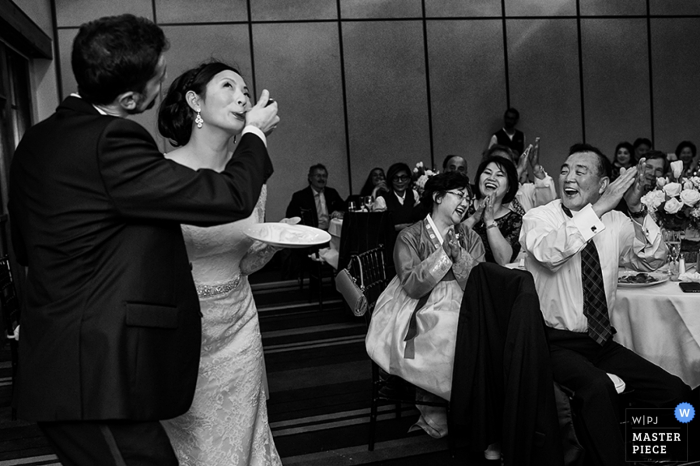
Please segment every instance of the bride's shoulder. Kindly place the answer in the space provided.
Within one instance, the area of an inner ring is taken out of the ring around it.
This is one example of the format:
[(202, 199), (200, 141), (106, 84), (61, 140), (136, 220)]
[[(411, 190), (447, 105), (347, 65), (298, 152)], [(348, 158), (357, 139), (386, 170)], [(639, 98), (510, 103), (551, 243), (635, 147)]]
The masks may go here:
[(195, 165), (196, 160), (188, 151), (183, 148), (178, 148), (164, 154), (164, 157), (175, 162), (193, 169), (198, 169)]

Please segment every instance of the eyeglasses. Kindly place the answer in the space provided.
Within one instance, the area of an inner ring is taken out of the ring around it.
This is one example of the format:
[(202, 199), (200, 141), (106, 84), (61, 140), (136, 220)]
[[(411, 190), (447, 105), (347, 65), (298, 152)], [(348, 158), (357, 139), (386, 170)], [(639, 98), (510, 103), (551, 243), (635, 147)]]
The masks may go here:
[(452, 194), (460, 198), (461, 201), (466, 201), (467, 203), (471, 202), (471, 197), (468, 192), (451, 191), (447, 191), (447, 193)]
[(409, 180), (411, 177), (407, 175), (398, 175), (394, 177), (394, 180), (398, 181), (402, 181)]

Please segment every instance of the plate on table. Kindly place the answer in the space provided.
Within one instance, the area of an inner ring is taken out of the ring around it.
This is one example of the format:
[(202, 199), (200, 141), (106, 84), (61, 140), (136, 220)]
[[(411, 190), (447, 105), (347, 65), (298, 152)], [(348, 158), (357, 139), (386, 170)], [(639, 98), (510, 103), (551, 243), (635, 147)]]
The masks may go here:
[(626, 271), (620, 271), (618, 275), (618, 287), (643, 287), (652, 286), (666, 282), (669, 278), (666, 273), (658, 272), (648, 272)]
[(269, 222), (257, 224), (248, 228), (244, 233), (250, 238), (275, 246), (286, 248), (301, 248), (319, 245), (329, 242), (331, 238), (330, 234), (323, 230), (316, 228), (303, 225), (292, 225), (284, 223)]

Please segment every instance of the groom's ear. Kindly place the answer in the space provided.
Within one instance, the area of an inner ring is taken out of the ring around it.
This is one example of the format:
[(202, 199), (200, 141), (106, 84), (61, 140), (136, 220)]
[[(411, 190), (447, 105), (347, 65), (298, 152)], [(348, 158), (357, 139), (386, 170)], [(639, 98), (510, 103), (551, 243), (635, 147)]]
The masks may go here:
[(139, 100), (139, 94), (133, 91), (128, 91), (119, 95), (116, 100), (119, 106), (128, 112), (134, 112), (138, 106)]

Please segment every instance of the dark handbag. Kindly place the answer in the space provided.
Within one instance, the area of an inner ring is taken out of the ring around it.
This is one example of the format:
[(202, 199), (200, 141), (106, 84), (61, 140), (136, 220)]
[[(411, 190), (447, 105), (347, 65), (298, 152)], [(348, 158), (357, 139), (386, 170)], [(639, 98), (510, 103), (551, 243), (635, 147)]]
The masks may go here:
[[(356, 256), (353, 256), (350, 261), (347, 267), (341, 270), (335, 277), (336, 290), (341, 293), (354, 315), (359, 317), (364, 315), (367, 310), (367, 300), (364, 294), (364, 283), (362, 275), (362, 267)], [(354, 260), (358, 260), (358, 267), (360, 275), (360, 284), (358, 285), (356, 278), (350, 273), (350, 269)]]

